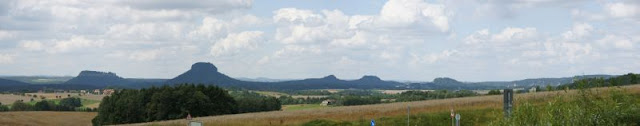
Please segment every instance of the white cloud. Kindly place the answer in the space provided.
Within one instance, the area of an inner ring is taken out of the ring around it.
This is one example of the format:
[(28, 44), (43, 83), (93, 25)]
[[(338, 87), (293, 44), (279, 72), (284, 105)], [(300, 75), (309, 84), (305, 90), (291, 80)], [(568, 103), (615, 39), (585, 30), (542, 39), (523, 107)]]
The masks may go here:
[(200, 37), (204, 39), (204, 40), (209, 39), (214, 39), (222, 37), (228, 33), (229, 25), (226, 21), (224, 21), (217, 19), (213, 17), (207, 17), (202, 20), (202, 25), (197, 28), (197, 29), (192, 31), (189, 33), (190, 37), (196, 37), (196, 38)]
[(281, 24), (276, 30), (275, 39), (285, 44), (306, 43), (327, 43), (335, 39), (346, 38), (352, 36), (355, 32), (347, 29), (349, 20), (348, 16), (344, 15), (341, 11), (337, 10), (330, 11), (326, 10), (322, 11), (323, 15), (313, 13), (312, 11), (292, 8), (283, 8), (285, 9), (280, 9), (274, 12), (274, 22)]
[(14, 56), (9, 54), (0, 54), (0, 64), (9, 64), (14, 62)]
[(132, 1), (124, 0), (119, 2), (124, 5), (128, 5), (135, 8), (145, 9), (162, 10), (199, 10), (211, 13), (220, 13), (238, 9), (246, 9), (251, 7), (253, 0), (186, 0), (188, 1), (180, 0), (138, 0)]
[(105, 44), (103, 40), (91, 40), (86, 38), (82, 36), (74, 36), (67, 40), (62, 40), (54, 41), (55, 44), (50, 48), (47, 51), (51, 53), (69, 52), (70, 51), (80, 49), (89, 50), (102, 47)]
[(157, 41), (180, 40), (184, 40), (183, 34), (185, 28), (184, 24), (174, 23), (138, 23), (134, 24), (117, 24), (110, 26), (108, 31), (105, 33), (107, 38), (115, 40), (125, 40), (132, 41), (136, 40), (141, 41)]
[(599, 40), (597, 40), (600, 47), (611, 47), (615, 49), (623, 49), (627, 50), (629, 49), (633, 49), (633, 43), (631, 39), (627, 37), (620, 36), (614, 35), (606, 35), (606, 36)]
[(31, 51), (39, 51), (44, 49), (44, 45), (41, 42), (37, 41), (32, 41), (26, 40), (28, 41), (21, 41), (18, 46), (19, 47), (26, 50)]
[(620, 18), (633, 17), (638, 16), (640, 13), (640, 7), (634, 4), (627, 4), (620, 2), (616, 2), (618, 3), (609, 3), (605, 5), (605, 9), (611, 16)]
[[(495, 34), (490, 34), (490, 32), (488, 29), (484, 29), (477, 31), (474, 33), (466, 37), (465, 38), (464, 40), (466, 44), (471, 44), (492, 43), (518, 43), (522, 41), (531, 41), (531, 39), (535, 39), (538, 35), (536, 28), (529, 27), (523, 28), (508, 27), (504, 29), (499, 33)], [(518, 40), (519, 41), (514, 41), (514, 40)]]
[(324, 17), (318, 14), (313, 13), (311, 10), (307, 10), (294, 8), (282, 8), (273, 12), (274, 14), (273, 18), (274, 22), (286, 25), (291, 24), (300, 24), (308, 26), (316, 26), (320, 24), (324, 23)]
[(248, 32), (234, 33), (230, 34), (225, 38), (214, 44), (211, 48), (211, 54), (214, 56), (221, 56), (227, 54), (235, 54), (240, 52), (243, 50), (252, 50), (258, 47), (259, 44), (264, 41), (263, 35), (264, 33), (260, 31), (246, 31)]
[[(434, 26), (442, 32), (446, 32), (449, 31), (449, 21), (452, 14), (447, 12), (446, 7), (440, 4), (431, 4), (426, 2), (422, 0), (389, 0), (383, 7), (380, 13), (379, 21), (373, 21), (378, 23), (377, 25), (384, 27), (408, 27), (414, 25), (423, 25)], [(423, 22), (431, 22), (424, 25)]]
[(0, 30), (0, 40), (2, 40), (12, 38), (14, 37), (14, 34), (10, 32), (6, 31)]
[(515, 28), (510, 27), (503, 29), (503, 31), (501, 33), (493, 35), (492, 38), (493, 41), (502, 42), (516, 40), (523, 40), (533, 38), (537, 36), (537, 32), (536, 28), (526, 27), (528, 28)]
[(138, 51), (132, 52), (130, 53), (128, 58), (133, 60), (142, 61), (154, 60), (160, 55), (161, 51), (162, 50), (146, 50), (144, 51)]
[(592, 32), (594, 28), (589, 24), (585, 23), (575, 23), (573, 26), (572, 30), (568, 31), (562, 34), (565, 39), (576, 39), (581, 38), (587, 36)]

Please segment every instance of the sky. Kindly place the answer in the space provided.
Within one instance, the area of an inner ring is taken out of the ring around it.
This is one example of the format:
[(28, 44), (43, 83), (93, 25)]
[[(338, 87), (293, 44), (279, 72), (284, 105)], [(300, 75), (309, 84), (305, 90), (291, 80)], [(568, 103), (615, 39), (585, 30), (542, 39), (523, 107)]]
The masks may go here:
[(0, 75), (35, 75), (74, 76), (83, 70), (110, 71), (126, 78), (172, 78), (186, 71), (194, 62), (211, 62), (223, 73), (233, 77), (293, 79), (312, 78), (334, 75), (341, 79), (356, 79), (366, 75), (375, 75), (385, 80), (429, 81), (438, 77), (449, 77), (462, 81), (500, 81), (546, 77), (567, 77), (586, 74), (612, 74), (617, 75), (640, 71), (640, 1), (634, 0), (401, 0), (201, 0), (1, 0), (0, 5)]

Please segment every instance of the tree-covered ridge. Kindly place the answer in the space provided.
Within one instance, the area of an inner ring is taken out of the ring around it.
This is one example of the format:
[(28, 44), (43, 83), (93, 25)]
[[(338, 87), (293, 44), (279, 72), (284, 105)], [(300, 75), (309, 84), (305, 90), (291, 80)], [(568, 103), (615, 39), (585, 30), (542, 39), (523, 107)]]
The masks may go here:
[(605, 79), (606, 78), (588, 78), (577, 80), (571, 83), (563, 85), (557, 87), (557, 89), (562, 89), (569, 88), (573, 89), (578, 88), (582, 88), (601, 87), (620, 86), (636, 84), (640, 84), (640, 75), (632, 73), (630, 73), (623, 75), (609, 78)]

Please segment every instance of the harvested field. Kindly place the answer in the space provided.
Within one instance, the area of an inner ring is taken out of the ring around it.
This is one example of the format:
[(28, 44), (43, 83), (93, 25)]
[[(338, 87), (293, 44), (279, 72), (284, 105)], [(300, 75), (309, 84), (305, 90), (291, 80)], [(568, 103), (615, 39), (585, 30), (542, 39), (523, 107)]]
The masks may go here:
[(61, 112), (39, 111), (30, 111), (28, 112), (0, 112), (0, 125), (17, 126), (86, 126), (91, 125), (91, 120), (98, 114), (95, 112)]

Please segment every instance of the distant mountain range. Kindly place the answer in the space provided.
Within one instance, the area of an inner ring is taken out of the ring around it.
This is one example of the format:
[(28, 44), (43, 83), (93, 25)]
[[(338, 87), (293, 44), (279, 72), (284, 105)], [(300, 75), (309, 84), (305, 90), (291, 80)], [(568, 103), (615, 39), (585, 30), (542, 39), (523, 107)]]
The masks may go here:
[[(451, 78), (444, 77), (435, 79), (431, 82), (409, 82), (403, 83), (395, 81), (385, 81), (376, 76), (368, 75), (356, 80), (342, 80), (333, 75), (329, 75), (322, 78), (314, 78), (298, 80), (281, 80), (264, 78), (254, 79), (248, 79), (246, 78), (238, 79), (230, 77), (218, 71), (217, 67), (210, 63), (203, 62), (199, 62), (192, 65), (190, 69), (172, 79), (147, 79), (125, 78), (118, 76), (114, 73), (110, 72), (88, 71), (81, 71), (79, 75), (69, 79), (61, 84), (55, 84), (43, 85), (24, 83), (38, 79), (37, 77), (0, 77), (5, 79), (0, 79), (0, 87), (20, 87), (20, 85), (29, 85), (30, 88), (54, 87), (73, 88), (71, 86), (89, 88), (102, 88), (107, 87), (130, 88), (143, 88), (152, 86), (169, 85), (187, 83), (215, 85), (230, 88), (241, 88), (255, 90), (295, 90), (318, 89), (455, 89), (490, 89), (503, 88), (508, 86), (513, 87), (519, 87), (544, 86), (548, 84), (555, 86), (572, 82), (574, 78), (578, 79), (587, 78), (609, 78), (613, 75), (589, 75), (573, 77), (528, 79), (512, 81), (467, 82), (461, 82)], [(66, 79), (63, 77), (48, 77), (60, 80)], [(13, 81), (12, 78), (15, 80), (20, 79), (22, 81)]]
[(23, 85), (27, 85), (28, 83), (21, 82), (19, 81), (4, 79), (0, 79), (0, 86), (16, 86)]

